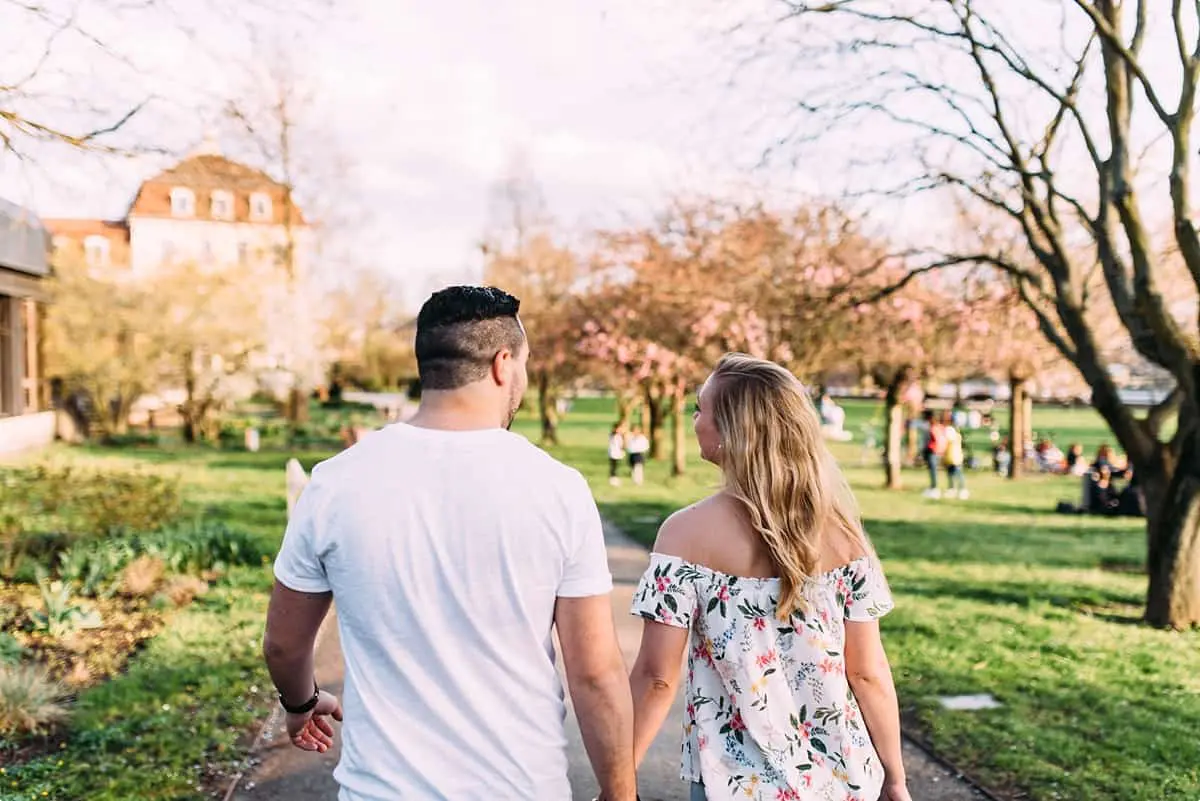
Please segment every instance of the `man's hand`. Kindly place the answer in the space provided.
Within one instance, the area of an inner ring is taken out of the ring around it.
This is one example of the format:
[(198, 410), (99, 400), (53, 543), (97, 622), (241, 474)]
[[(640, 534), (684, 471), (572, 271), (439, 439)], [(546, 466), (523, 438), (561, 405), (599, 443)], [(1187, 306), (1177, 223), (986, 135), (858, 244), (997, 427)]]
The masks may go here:
[(882, 789), (880, 801), (913, 801), (904, 781), (894, 781), (888, 780)]
[(334, 730), (327, 717), (331, 717), (340, 722), (343, 716), (341, 704), (337, 697), (323, 690), (319, 694), (317, 705), (309, 712), (300, 714), (286, 714), (286, 726), (289, 737), (294, 746), (303, 750), (324, 753), (332, 746)]

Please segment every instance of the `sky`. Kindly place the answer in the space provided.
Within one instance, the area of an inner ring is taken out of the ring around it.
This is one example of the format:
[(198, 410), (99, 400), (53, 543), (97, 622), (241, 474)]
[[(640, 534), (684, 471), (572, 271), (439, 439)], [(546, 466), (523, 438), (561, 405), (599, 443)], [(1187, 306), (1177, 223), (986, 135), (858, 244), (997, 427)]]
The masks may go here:
[(174, 161), (210, 133), (231, 156), (247, 153), (216, 110), (225, 98), (242, 96), (267, 64), (285, 62), (308, 98), (300, 135), (309, 157), (299, 183), (328, 220), (331, 251), (393, 275), (417, 301), (435, 284), (479, 277), (479, 242), (498, 217), (496, 186), (515, 172), (536, 180), (558, 225), (575, 233), (650, 217), (676, 195), (764, 190), (787, 193), (805, 185), (796, 175), (753, 172), (757, 152), (737, 153), (742, 119), (726, 113), (728, 66), (713, 58), (720, 47), (717, 6), (652, 0), (497, 2), (466, 0), (445, 3), (343, 0), (327, 7), (314, 0), (313, 20), (300, 17), (279, 28), (270, 20), (258, 29), (258, 43), (249, 45), (235, 7), (209, 17), (186, 10), (149, 16), (81, 16), (120, 58), (102, 57), (88, 41), (66, 37), (55, 49), (46, 97), (84, 85), (115, 110), (152, 98), (123, 136), (167, 151), (122, 159), (34, 148), (29, 162), (0, 161), (0, 192), (46, 216), (120, 217), (141, 181)]
[[(830, 81), (876, 68), (872, 61), (818, 63), (788, 38), (802, 34), (773, 24), (784, 4), (770, 0), (604, 0), (290, 0), (42, 0), (76, 23), (52, 38), (53, 27), (19, 12), (16, 0), (0, 0), (0, 86), (38, 65), (27, 108), (63, 121), (109, 119), (145, 101), (143, 109), (111, 142), (137, 146), (138, 155), (111, 156), (33, 145), (24, 160), (0, 156), (0, 195), (30, 206), (45, 216), (121, 217), (141, 181), (176, 162), (211, 133), (229, 155), (254, 163), (262, 158), (219, 110), (230, 100), (260, 104), (268, 70), (284, 65), (305, 98), (296, 134), (302, 159), (296, 182), (307, 216), (320, 221), (328, 270), (336, 275), (360, 266), (381, 270), (395, 280), (412, 306), (439, 284), (480, 278), (480, 242), (498, 221), (497, 185), (515, 172), (536, 181), (560, 230), (579, 235), (608, 226), (645, 222), (677, 196), (759, 197), (780, 205), (836, 193), (854, 156), (871, 149), (886, 155), (883, 171), (867, 170), (867, 180), (882, 184), (903, 173), (908, 141), (900, 130), (877, 123), (823, 137), (821, 146), (797, 149), (764, 163), (763, 153), (788, 126), (794, 103), (818, 96)], [(882, 212), (892, 231), (937, 231), (937, 209), (922, 199)], [(1044, 27), (1019, 24), (1015, 29), (1055, 46), (1056, 26), (1046, 18)], [(1057, 7), (1055, 0), (1022, 0), (1022, 14), (1031, 18)], [(745, 64), (741, 58), (759, 48), (778, 56)], [(1148, 51), (1170, 56), (1172, 39), (1156, 40)], [(824, 42), (818, 29), (807, 44), (819, 48)], [(996, 0), (1006, 16), (1015, 7)]]

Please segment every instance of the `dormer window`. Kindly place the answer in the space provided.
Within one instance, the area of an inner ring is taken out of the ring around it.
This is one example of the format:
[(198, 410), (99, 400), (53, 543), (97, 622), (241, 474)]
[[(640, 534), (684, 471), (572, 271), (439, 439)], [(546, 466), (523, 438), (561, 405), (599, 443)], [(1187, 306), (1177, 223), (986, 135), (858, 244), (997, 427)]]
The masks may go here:
[(176, 217), (191, 217), (195, 216), (195, 196), (191, 189), (179, 187), (171, 189), (171, 207), (172, 215)]
[(211, 217), (216, 220), (231, 220), (233, 216), (234, 203), (232, 194), (224, 190), (216, 190), (212, 192), (211, 201)]
[(107, 267), (110, 263), (110, 243), (106, 237), (98, 235), (91, 235), (84, 238), (84, 250), (86, 262), (89, 267)]
[(272, 220), (272, 202), (270, 196), (265, 193), (257, 192), (250, 195), (250, 216), (253, 221), (263, 222)]

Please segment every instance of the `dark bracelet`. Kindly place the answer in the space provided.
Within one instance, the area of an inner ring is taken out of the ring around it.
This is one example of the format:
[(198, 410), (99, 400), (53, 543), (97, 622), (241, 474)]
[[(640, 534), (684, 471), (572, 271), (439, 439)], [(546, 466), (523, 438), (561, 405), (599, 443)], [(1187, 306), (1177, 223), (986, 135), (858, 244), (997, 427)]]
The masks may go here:
[(280, 704), (285, 711), (290, 714), (305, 714), (311, 711), (317, 704), (319, 700), (319, 688), (314, 679), (314, 692), (311, 698), (299, 706), (289, 706), (281, 693), (278, 696)]

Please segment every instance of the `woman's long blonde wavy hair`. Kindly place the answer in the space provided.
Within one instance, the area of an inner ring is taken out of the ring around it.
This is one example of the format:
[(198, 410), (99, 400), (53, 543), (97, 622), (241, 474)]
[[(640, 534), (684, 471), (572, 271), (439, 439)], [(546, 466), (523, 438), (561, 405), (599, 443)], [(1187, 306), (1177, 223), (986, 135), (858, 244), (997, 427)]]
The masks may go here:
[(776, 615), (783, 621), (805, 606), (803, 591), (806, 580), (817, 573), (825, 537), (833, 533), (844, 534), (857, 550), (870, 551), (853, 494), (822, 437), (819, 418), (812, 402), (799, 380), (779, 364), (734, 352), (721, 358), (712, 374), (706, 399), (721, 439), (721, 467), (727, 492), (741, 503), (752, 526), (769, 548), (782, 580)]

